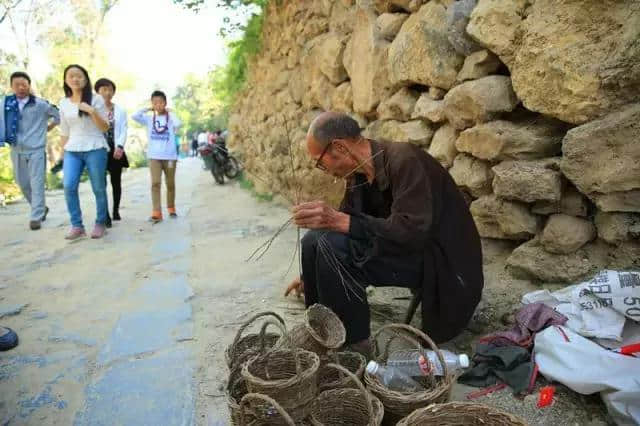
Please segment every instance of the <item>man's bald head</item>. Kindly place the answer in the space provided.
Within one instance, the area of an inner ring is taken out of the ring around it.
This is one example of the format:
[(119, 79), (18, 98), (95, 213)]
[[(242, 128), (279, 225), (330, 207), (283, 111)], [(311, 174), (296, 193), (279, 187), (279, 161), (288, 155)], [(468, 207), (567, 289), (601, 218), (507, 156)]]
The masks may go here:
[(309, 128), (307, 137), (308, 141), (311, 139), (322, 149), (326, 147), (332, 141), (336, 139), (341, 139), (355, 141), (359, 139), (361, 135), (360, 128), (357, 122), (346, 114), (335, 112), (324, 112), (314, 119)]

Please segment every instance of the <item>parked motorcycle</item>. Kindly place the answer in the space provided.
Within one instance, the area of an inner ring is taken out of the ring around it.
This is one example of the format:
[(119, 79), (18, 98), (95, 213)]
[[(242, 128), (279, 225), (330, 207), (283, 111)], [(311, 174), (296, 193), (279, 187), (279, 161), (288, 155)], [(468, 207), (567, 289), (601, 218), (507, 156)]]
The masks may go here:
[(239, 175), (240, 169), (240, 165), (236, 158), (231, 155), (225, 147), (219, 144), (208, 144), (199, 146), (199, 152), (204, 162), (206, 169), (210, 170), (215, 181), (219, 184), (224, 184), (224, 179), (225, 175), (229, 179), (234, 179)]

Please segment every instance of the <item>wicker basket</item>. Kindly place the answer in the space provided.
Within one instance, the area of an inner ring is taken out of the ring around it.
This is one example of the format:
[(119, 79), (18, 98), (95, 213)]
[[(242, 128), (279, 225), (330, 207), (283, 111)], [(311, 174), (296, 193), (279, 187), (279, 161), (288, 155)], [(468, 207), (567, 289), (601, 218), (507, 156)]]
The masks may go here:
[(320, 362), (319, 357), (314, 353), (298, 349), (273, 350), (252, 358), (242, 367), (242, 375), (246, 381), (249, 392), (267, 395), (279, 403), (295, 421), (299, 421), (308, 416), (311, 403), (317, 394), (317, 375)]
[(319, 304), (314, 304), (305, 311), (305, 322), (297, 325), (288, 331), (286, 335), (281, 338), (276, 345), (277, 348), (292, 347), (298, 348), (310, 351), (322, 356), (326, 354), (329, 349), (337, 349), (343, 345), (346, 337), (346, 331), (343, 324), (336, 314), (328, 308)]
[[(242, 426), (248, 425), (253, 426), (263, 426), (280, 425), (295, 426), (294, 420), (289, 415), (277, 402), (268, 396), (256, 393), (247, 393), (241, 400), (239, 408), (239, 425)], [(248, 410), (252, 414), (246, 414)]]
[(451, 402), (443, 404), (434, 404), (424, 408), (418, 409), (400, 421), (396, 426), (415, 426), (422, 425), (447, 426), (528, 426), (525, 421), (508, 413), (502, 411), (482, 404), (463, 402)]
[[(417, 379), (427, 390), (413, 393), (391, 390), (387, 388), (374, 376), (365, 371), (364, 380), (369, 390), (381, 400), (391, 420), (397, 421), (411, 413), (418, 408), (422, 408), (434, 403), (443, 403), (449, 400), (453, 384), (457, 377), (449, 371), (441, 353), (433, 341), (425, 334), (419, 330), (404, 324), (389, 324), (379, 329), (374, 335), (374, 358), (380, 363), (386, 363), (388, 359), (391, 345), (397, 338), (408, 343), (413, 347), (422, 350), (425, 344), (437, 353), (444, 370), (444, 375), (440, 377), (428, 376)], [(383, 331), (389, 332), (391, 336), (384, 345), (384, 351), (380, 353), (378, 338)]]
[(343, 374), (338, 370), (327, 365), (332, 362), (345, 368), (355, 375), (361, 380), (365, 369), (366, 361), (364, 356), (355, 352), (334, 352), (327, 355), (321, 359), (321, 363), (318, 375), (318, 383), (319, 393), (329, 389), (350, 388), (357, 388), (357, 386), (349, 376)]
[[(232, 344), (225, 350), (225, 360), (230, 370), (236, 366), (242, 364), (252, 357), (260, 353), (260, 349), (263, 344), (266, 349), (273, 347), (278, 340), (286, 331), (286, 327), (284, 321), (279, 315), (274, 312), (262, 312), (252, 317), (240, 327)], [(272, 324), (281, 329), (281, 334), (269, 333), (265, 333), (265, 323), (260, 333), (249, 334), (242, 336), (245, 330), (258, 319), (266, 316), (270, 316), (276, 318), (277, 322), (271, 321), (266, 324)]]
[[(248, 393), (246, 382), (241, 374), (241, 366), (236, 366), (230, 373), (227, 385), (226, 393), (227, 399), (227, 404), (230, 414), (231, 420), (231, 424), (235, 426), (239, 426), (241, 422), (240, 400)], [(247, 418), (247, 421), (250, 425), (254, 419), (250, 414)]]
[(317, 397), (312, 406), (310, 420), (314, 426), (355, 425), (379, 426), (382, 422), (384, 415), (384, 408), (381, 402), (366, 390), (358, 377), (340, 365), (330, 363), (326, 368), (332, 368), (347, 376), (357, 388), (334, 389), (323, 392)]

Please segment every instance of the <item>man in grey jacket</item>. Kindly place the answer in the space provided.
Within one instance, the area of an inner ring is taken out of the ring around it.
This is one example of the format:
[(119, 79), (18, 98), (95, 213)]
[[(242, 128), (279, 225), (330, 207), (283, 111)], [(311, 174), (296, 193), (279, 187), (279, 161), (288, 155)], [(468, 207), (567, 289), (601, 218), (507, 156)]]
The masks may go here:
[(31, 79), (25, 72), (14, 72), (10, 78), (10, 83), (13, 94), (0, 99), (0, 147), (6, 143), (11, 146), (11, 156), (15, 180), (31, 207), (30, 229), (37, 230), (41, 228), (41, 222), (45, 220), (48, 210), (45, 204), (46, 148), (46, 133), (61, 122), (57, 108), (45, 100), (31, 94)]

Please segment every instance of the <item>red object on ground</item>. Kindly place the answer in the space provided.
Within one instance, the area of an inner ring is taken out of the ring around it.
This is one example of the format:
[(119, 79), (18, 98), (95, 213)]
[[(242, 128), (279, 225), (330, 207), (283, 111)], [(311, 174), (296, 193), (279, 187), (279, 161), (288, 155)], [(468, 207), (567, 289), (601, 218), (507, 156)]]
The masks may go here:
[(539, 395), (538, 403), (537, 404), (538, 408), (542, 408), (551, 405), (555, 391), (555, 387), (551, 386), (547, 386), (542, 388), (541, 389)]
[(623, 354), (624, 355), (632, 355), (637, 352), (640, 352), (640, 343), (636, 343), (619, 348), (619, 353)]

